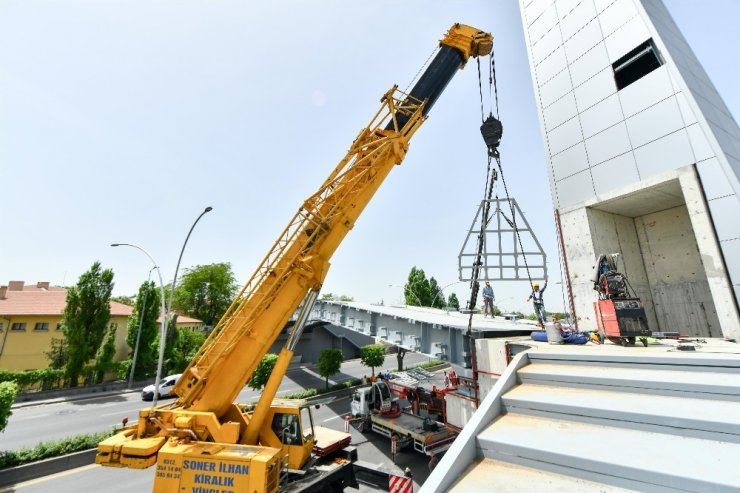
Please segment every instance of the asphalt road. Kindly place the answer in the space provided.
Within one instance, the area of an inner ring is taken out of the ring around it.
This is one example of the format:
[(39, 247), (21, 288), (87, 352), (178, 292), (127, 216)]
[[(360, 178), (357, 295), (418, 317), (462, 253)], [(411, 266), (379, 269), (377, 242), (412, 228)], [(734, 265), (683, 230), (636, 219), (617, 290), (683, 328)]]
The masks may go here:
[[(0, 489), (0, 493), (45, 493), (52, 491), (59, 493), (98, 492), (111, 493), (146, 492), (152, 490), (154, 469), (138, 470), (108, 468), (96, 465), (89, 465), (83, 467), (19, 484), (7, 489)], [(428, 476), (427, 458), (417, 452), (407, 451), (397, 454), (395, 466), (390, 457), (390, 443), (388, 439), (371, 432), (364, 435), (351, 427), (352, 441), (358, 448), (358, 456), (361, 460), (377, 464), (389, 469), (396, 467), (401, 470), (409, 466), (413, 473), (417, 489)], [(344, 430), (344, 416), (349, 412), (349, 398), (344, 398), (314, 411), (314, 421), (316, 425), (339, 430)], [(379, 491), (361, 484), (360, 493)], [(348, 493), (359, 491), (347, 488)]]
[[(19, 484), (7, 489), (0, 489), (0, 493), (20, 492), (25, 493), (43, 493), (51, 491), (55, 493), (78, 493), (82, 491), (112, 493), (144, 492), (152, 490), (154, 468), (143, 470), (130, 470), (90, 465), (76, 469)], [(358, 456), (361, 460), (382, 466), (388, 469), (397, 468), (401, 470), (408, 467), (412, 470), (417, 489), (428, 476), (427, 457), (413, 451), (405, 451), (397, 454), (395, 466), (391, 460), (389, 439), (371, 432), (363, 434), (351, 427), (352, 444), (358, 447)], [(340, 430), (344, 430), (344, 418), (349, 412), (349, 397), (344, 397), (313, 411), (315, 425)], [(89, 411), (88, 416), (102, 409), (101, 418), (116, 419), (112, 414), (120, 407), (129, 407), (136, 410), (141, 404), (138, 394), (128, 394), (123, 398), (117, 400), (110, 398), (91, 399), (85, 406), (85, 412)], [(292, 372), (291, 378), (283, 384), (295, 390), (295, 380), (301, 380), (304, 376), (296, 376), (296, 372)], [(29, 418), (27, 428), (50, 420)], [(342, 368), (345, 374), (352, 375), (354, 364), (347, 362), (348, 368)], [(60, 421), (70, 420), (76, 413), (58, 415)], [(378, 491), (370, 487), (361, 486), (360, 492)], [(56, 405), (34, 407), (56, 409)], [(359, 376), (363, 374), (364, 368), (358, 366)], [(71, 425), (64, 424), (64, 428), (68, 430)], [(416, 357), (423, 361), (418, 355), (407, 355)], [(347, 492), (359, 491), (351, 488)], [(414, 359), (407, 359), (410, 365)], [(74, 417), (74, 422), (79, 423), (78, 419)]]
[[(110, 429), (127, 416), (131, 422), (138, 420), (139, 410), (146, 407), (148, 403), (141, 400), (139, 392), (121, 392), (123, 393), (102, 396), (98, 395), (84, 399), (42, 404), (13, 409), (13, 413), (5, 430), (0, 437), (0, 450), (16, 450), (26, 447), (31, 447), (43, 441), (58, 439), (79, 434), (100, 432)], [(310, 367), (300, 367), (289, 370), (280, 388), (278, 395), (290, 394), (306, 388), (324, 386), (324, 380)], [(338, 383), (369, 374), (369, 369), (361, 365), (360, 360), (349, 360), (342, 365), (342, 371), (330, 379), (330, 383)], [(256, 401), (260, 394), (246, 387), (237, 398), (237, 402), (245, 403)], [(410, 366), (427, 361), (428, 357), (414, 353), (408, 353), (405, 358), (405, 365)], [(386, 359), (386, 367), (394, 368), (396, 364), (395, 355), (389, 355)]]

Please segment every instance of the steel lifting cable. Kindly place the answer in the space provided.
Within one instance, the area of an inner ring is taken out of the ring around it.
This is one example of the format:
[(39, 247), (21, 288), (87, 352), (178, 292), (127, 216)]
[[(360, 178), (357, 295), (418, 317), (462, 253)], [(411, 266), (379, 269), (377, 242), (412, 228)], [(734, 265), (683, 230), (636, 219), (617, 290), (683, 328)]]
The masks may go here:
[[(489, 147), (489, 155), (491, 155), (496, 159), (499, 172), (500, 173), (511, 215), (511, 221), (504, 214), (504, 218), (510, 223), (515, 234), (520, 248), (530, 286), (533, 291), (533, 283), (531, 275), (519, 230), (516, 224), (516, 218), (514, 208), (509, 193), (501, 163), (500, 156), (497, 149), (491, 151), (491, 145), (484, 132), (483, 137)], [(498, 95), (494, 53), (492, 49), (491, 56), (491, 62), (489, 68), (489, 84), (493, 89), (497, 118), (499, 115)], [(493, 119), (492, 111), (488, 120), (495, 120), (500, 127), (499, 119)]]

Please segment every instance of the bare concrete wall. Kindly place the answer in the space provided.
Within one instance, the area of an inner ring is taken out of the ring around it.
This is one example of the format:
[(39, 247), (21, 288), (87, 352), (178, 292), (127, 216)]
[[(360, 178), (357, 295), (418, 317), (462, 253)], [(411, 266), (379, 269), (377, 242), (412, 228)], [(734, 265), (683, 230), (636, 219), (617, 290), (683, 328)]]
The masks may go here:
[(560, 219), (563, 238), (563, 243), (568, 264), (569, 275), (576, 316), (580, 330), (596, 330), (596, 325), (593, 304), (597, 296), (593, 288), (593, 283), (590, 277), (596, 258), (589, 223), (587, 210), (584, 206), (566, 211), (560, 213)]
[[(645, 304), (649, 327), (656, 331), (659, 325), (655, 313), (650, 285), (643, 261), (642, 253), (634, 219), (632, 218), (599, 210), (586, 208), (595, 253), (602, 254), (620, 253), (618, 268), (627, 278), (632, 288), (633, 295), (642, 299)], [(594, 291), (594, 299), (596, 299), (596, 292)]]
[(664, 331), (676, 331), (687, 335), (707, 337), (720, 337), (722, 334), (692, 226), (686, 205), (681, 206), (635, 218), (636, 229), (643, 254), (644, 263), (652, 295), (655, 312), (660, 329)]

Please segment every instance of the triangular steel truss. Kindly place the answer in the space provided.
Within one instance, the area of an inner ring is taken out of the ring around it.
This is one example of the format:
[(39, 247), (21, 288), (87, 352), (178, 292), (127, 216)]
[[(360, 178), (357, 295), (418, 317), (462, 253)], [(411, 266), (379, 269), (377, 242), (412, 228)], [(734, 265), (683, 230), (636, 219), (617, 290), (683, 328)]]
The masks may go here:
[[(496, 198), (482, 201), (475, 215), (470, 229), (459, 254), (459, 281), (471, 281), (474, 264), (477, 254), (481, 217), (485, 203), (489, 202), (489, 221), (485, 228), (480, 270), (478, 279), (482, 280), (486, 279), (503, 281), (537, 279), (547, 278), (546, 255), (515, 199), (510, 199), (511, 205), (507, 199)], [(521, 241), (521, 247), (515, 231), (518, 230)], [(529, 276), (526, 272), (529, 267)]]

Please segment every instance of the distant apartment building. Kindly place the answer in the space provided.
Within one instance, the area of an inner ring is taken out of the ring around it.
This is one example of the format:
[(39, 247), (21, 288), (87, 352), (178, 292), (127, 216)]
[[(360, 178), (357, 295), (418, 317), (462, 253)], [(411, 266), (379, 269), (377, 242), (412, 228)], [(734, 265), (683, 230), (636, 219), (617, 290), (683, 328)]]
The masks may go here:
[(621, 253), (619, 267), (644, 303), (652, 331), (676, 331), (689, 336), (740, 338), (738, 307), (740, 288), (740, 129), (661, 0), (519, 0), (542, 134), (544, 140), (552, 198), (562, 233), (565, 263), (575, 315), (583, 328), (595, 328), (593, 267), (599, 254)]
[[(66, 302), (66, 289), (54, 286), (47, 282), (40, 282), (33, 285), (27, 285), (22, 281), (12, 281), (6, 286), (0, 286), (0, 369), (13, 370), (43, 369), (50, 365), (45, 353), (50, 350), (52, 339), (63, 339), (61, 328), (62, 315)], [(129, 349), (126, 340), (128, 319), (133, 311), (132, 307), (114, 301), (110, 302), (111, 316), (109, 328), (116, 328), (116, 352), (114, 360), (119, 361), (127, 358)]]
[[(63, 339), (61, 328), (62, 314), (66, 304), (66, 288), (51, 286), (49, 282), (39, 282), (34, 285), (27, 285), (22, 281), (10, 281), (7, 286), (0, 286), (0, 369), (19, 370), (39, 369), (48, 367), (49, 362), (45, 354), (50, 350), (52, 339)], [(128, 329), (128, 321), (133, 312), (133, 307), (114, 301), (110, 301), (111, 317), (108, 328), (116, 328), (116, 353), (113, 361), (120, 361), (129, 357), (130, 349), (126, 341)], [(179, 314), (176, 323), (177, 330), (204, 331), (203, 321)], [(161, 316), (157, 322), (161, 324)]]

